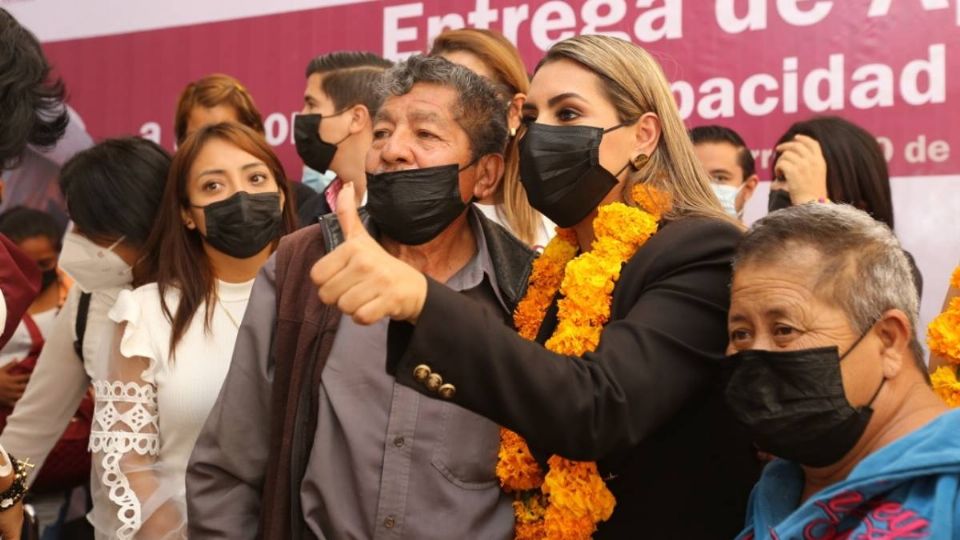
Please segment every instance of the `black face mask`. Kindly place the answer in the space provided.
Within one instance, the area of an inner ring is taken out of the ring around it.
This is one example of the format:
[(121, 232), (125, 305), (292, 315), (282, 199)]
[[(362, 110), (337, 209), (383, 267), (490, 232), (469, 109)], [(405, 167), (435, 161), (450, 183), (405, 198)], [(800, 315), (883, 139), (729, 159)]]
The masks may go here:
[(43, 291), (58, 281), (58, 273), (56, 267), (42, 272), (41, 277), (41, 291)]
[(267, 245), (279, 236), (282, 215), (279, 192), (251, 194), (243, 191), (239, 191), (227, 199), (197, 208), (203, 208), (206, 222), (206, 241), (216, 249), (232, 257), (243, 259), (251, 257), (262, 251)]
[[(298, 114), (294, 120), (294, 139), (297, 152), (307, 166), (321, 173), (328, 170), (337, 150), (337, 146), (349, 137), (349, 134), (336, 144), (326, 142), (321, 139), (319, 133), (319, 128), (321, 121), (324, 117), (320, 114)], [(328, 118), (338, 116), (345, 111), (326, 116)]]
[(423, 244), (433, 239), (466, 210), (468, 203), (463, 202), (459, 187), (459, 173), (474, 165), (471, 163), (461, 169), (456, 164), (375, 174), (367, 173), (368, 209), (371, 218), (381, 232), (400, 243), (413, 246)]
[(789, 191), (777, 189), (778, 190), (771, 189), (769, 193), (768, 204), (768, 212), (773, 212), (784, 208), (788, 208), (792, 206), (792, 202), (790, 196)]
[(616, 177), (599, 164), (599, 146), (603, 135), (626, 124), (621, 124), (605, 130), (601, 128), (582, 126), (553, 126), (537, 123), (528, 123), (526, 132), (519, 145), (521, 182), (526, 190), (530, 205), (561, 227), (571, 227), (586, 218), (618, 182)]
[(840, 363), (863, 339), (864, 335), (841, 357), (836, 346), (783, 352), (777, 351), (746, 350), (728, 357), (729, 380), (725, 390), (726, 399), (734, 414), (746, 427), (759, 448), (778, 457), (811, 467), (823, 467), (836, 463), (851, 450), (863, 434), (873, 413), (872, 405), (884, 383), (884, 378), (868, 403), (856, 409), (847, 400), (843, 388)]

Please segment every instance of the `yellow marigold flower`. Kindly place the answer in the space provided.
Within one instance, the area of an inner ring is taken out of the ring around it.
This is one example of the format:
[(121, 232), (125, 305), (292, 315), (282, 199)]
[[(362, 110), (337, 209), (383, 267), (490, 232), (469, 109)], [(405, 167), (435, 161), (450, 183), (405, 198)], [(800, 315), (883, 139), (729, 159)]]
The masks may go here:
[(535, 494), (529, 495), (525, 494), (513, 502), (516, 517), (518, 522), (525, 523), (530, 523), (539, 522), (543, 520), (546, 510), (546, 506), (543, 501), (543, 495)]
[(960, 407), (960, 381), (957, 380), (956, 367), (940, 366), (931, 376), (931, 383), (934, 391), (949, 407)]
[(950, 283), (953, 288), (960, 289), (960, 265), (954, 271), (952, 275)]
[(928, 346), (932, 352), (948, 357), (953, 363), (960, 363), (960, 297), (955, 297), (950, 302), (947, 309), (933, 320), (928, 326), (927, 335)]
[(530, 490), (540, 487), (543, 481), (543, 477), (539, 465), (530, 452), (525, 441), (518, 434), (506, 429), (501, 429), (501, 444), (498, 456), (499, 458), (496, 468), (496, 472), (503, 488), (513, 492)]

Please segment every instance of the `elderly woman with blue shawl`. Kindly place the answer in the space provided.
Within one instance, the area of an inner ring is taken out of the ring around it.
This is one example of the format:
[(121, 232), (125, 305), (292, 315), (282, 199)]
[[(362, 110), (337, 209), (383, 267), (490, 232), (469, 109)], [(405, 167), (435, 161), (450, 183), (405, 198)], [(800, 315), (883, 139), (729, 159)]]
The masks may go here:
[(765, 469), (750, 498), (746, 526), (739, 539), (900, 538), (960, 538), (960, 410), (950, 411), (931, 390), (917, 335), (918, 300), (908, 261), (889, 228), (853, 207), (828, 204), (808, 204), (775, 212), (758, 222), (741, 241), (735, 261), (729, 328), (727, 400), (738, 419), (746, 426), (758, 448), (777, 457)]

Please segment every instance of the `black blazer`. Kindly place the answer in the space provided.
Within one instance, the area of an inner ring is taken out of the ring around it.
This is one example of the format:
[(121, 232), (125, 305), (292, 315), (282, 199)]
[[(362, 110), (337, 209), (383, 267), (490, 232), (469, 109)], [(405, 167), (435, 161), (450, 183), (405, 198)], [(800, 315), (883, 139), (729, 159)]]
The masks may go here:
[[(618, 501), (613, 517), (601, 525), (596, 538), (733, 538), (743, 527), (747, 499), (761, 468), (749, 439), (732, 418), (723, 400), (719, 369), (727, 343), (727, 317), (732, 254), (741, 232), (728, 223), (700, 218), (686, 218), (664, 225), (625, 266), (613, 294), (610, 319), (597, 350), (581, 359), (549, 353), (542, 345), (522, 339), (498, 317), (438, 283), (430, 282), (425, 306), (416, 325), (392, 323), (387, 368), (403, 384), (435, 397), (413, 377), (414, 368), (423, 363), (457, 389), (451, 400), (523, 435), (536, 454), (558, 454), (572, 459), (596, 461)], [(545, 320), (538, 341), (545, 341), (557, 323), (555, 305)]]

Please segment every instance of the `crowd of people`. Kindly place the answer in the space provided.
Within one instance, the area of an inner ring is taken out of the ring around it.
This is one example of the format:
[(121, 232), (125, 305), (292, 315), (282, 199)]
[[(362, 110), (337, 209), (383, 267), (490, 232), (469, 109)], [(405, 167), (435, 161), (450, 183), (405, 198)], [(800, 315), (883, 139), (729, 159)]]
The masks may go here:
[[(0, 346), (0, 536), (17, 539), (25, 500), (46, 539), (309, 538), (960, 538), (960, 418), (931, 386), (918, 320), (922, 273), (895, 237), (889, 173), (875, 137), (840, 117), (815, 117), (790, 126), (777, 143), (768, 215), (747, 228), (741, 219), (760, 179), (749, 146), (730, 126), (684, 126), (660, 64), (642, 48), (615, 37), (582, 35), (551, 46), (530, 77), (515, 45), (491, 30), (461, 29), (440, 33), (429, 52), (395, 64), (366, 51), (334, 51), (309, 60), (293, 139), (304, 165), (302, 179), (290, 178), (268, 144), (253, 96), (232, 76), (217, 73), (186, 85), (175, 112), (176, 153), (139, 137), (108, 138), (70, 157), (57, 175), (68, 226), (46, 211), (18, 206), (0, 214), (0, 288), (5, 318)], [(56, 145), (71, 123), (62, 82), (53, 79), (37, 39), (0, 8), (0, 169), (22, 166), (26, 154)]]

